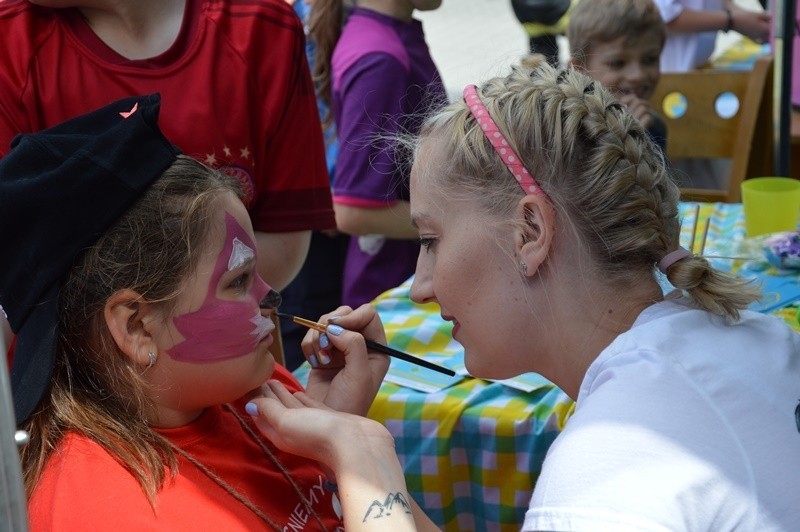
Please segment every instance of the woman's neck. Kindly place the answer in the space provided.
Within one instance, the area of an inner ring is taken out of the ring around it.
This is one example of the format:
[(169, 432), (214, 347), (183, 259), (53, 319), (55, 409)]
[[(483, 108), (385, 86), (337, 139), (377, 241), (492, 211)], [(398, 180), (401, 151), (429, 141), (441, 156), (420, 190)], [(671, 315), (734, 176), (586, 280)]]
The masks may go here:
[(414, 8), (409, 0), (358, 0), (357, 6), (369, 9), (400, 20), (407, 21), (411, 21)]
[(623, 292), (618, 289), (587, 281), (583, 291), (572, 287), (559, 293), (549, 293), (553, 313), (551, 317), (551, 336), (557, 342), (548, 346), (550, 366), (544, 374), (572, 398), (576, 400), (587, 370), (594, 361), (617, 337), (630, 329), (643, 310), (664, 298), (659, 284), (653, 281)]
[(187, 0), (108, 0), (95, 2), (78, 8), (95, 34), (108, 46), (122, 56), (131, 60), (146, 59), (158, 56), (170, 48), (179, 35)]

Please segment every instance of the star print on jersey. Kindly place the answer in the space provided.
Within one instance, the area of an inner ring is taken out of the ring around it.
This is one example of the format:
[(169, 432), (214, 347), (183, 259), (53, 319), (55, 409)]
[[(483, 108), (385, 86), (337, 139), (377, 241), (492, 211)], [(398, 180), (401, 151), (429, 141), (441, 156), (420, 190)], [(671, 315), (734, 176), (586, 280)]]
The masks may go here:
[[(244, 195), (242, 199), (245, 206), (249, 206), (254, 197), (255, 190), (254, 183), (255, 161), (248, 145), (242, 148), (232, 147), (226, 144), (221, 147), (214, 147), (208, 152), (199, 153), (197, 158), (205, 164), (237, 179), (241, 184), (243, 189)], [(239, 156), (235, 156), (238, 152)]]

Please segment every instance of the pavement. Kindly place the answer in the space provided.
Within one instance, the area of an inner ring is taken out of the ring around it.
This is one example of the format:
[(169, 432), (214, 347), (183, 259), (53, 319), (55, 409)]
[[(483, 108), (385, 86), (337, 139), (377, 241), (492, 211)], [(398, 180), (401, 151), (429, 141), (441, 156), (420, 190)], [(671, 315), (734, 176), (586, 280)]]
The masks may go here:
[(417, 11), (414, 16), (422, 21), (431, 54), (438, 67), (449, 96), (451, 100), (459, 98), (464, 86), (471, 83), (479, 83), (484, 80), (506, 72), (511, 64), (516, 63), (528, 51), (528, 40), (525, 32), (513, 13), (510, 0), (443, 0), (442, 6), (437, 10), (425, 12)]

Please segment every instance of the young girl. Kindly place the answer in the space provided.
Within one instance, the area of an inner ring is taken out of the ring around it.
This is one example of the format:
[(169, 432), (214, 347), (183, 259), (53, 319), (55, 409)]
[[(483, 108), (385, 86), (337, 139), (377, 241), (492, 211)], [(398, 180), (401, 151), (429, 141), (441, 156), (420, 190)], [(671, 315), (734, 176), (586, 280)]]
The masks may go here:
[(420, 22), (411, 18), (415, 9), (429, 10), (438, 8), (442, 0), (359, 0), (350, 13), (342, 30), (343, 0), (314, 0), (310, 17), (310, 38), (317, 46), (314, 69), (319, 99), (333, 111), (339, 144), (333, 188), (334, 207), (338, 229), (352, 235), (345, 262), (342, 303), (355, 307), (370, 301), (384, 291), (405, 281), (413, 272), (419, 248), (409, 215), (408, 196), (408, 165), (402, 163), (408, 157), (395, 151), (386, 139), (401, 133), (416, 134), (425, 116), (446, 102), (445, 91), (438, 72), (429, 53)]
[[(423, 130), (411, 177), (411, 213), (423, 245), (410, 295), (416, 302), (438, 302), (443, 318), (453, 321), (453, 336), (464, 346), (466, 367), (475, 376), (497, 379), (538, 371), (576, 400), (575, 412), (547, 454), (522, 530), (794, 530), (799, 528), (800, 436), (794, 413), (800, 396), (800, 336), (777, 318), (744, 310), (757, 294), (742, 281), (712, 268), (706, 260), (679, 247), (678, 188), (667, 176), (661, 154), (634, 116), (597, 82), (575, 70), (557, 72), (544, 63), (532, 72), (516, 68), (511, 74), (465, 90), (465, 97), (431, 119)], [(326, 462), (336, 473), (348, 531), (435, 529), (409, 499), (389, 431), (369, 420), (329, 412), (303, 394), (292, 395), (275, 383), (271, 396), (248, 405), (262, 429), (277, 445)], [(330, 339), (350, 356), (364, 349), (359, 336), (352, 331)], [(658, 268), (678, 290), (664, 296), (655, 276)]]
[[(335, 530), (341, 528), (339, 502), (326, 474), (314, 462), (276, 449), (259, 435), (241, 407), (270, 376), (299, 391), (298, 382), (269, 355), (275, 327), (269, 319), (281, 297), (258, 276), (255, 238), (237, 181), (177, 153), (156, 127), (159, 97), (131, 98), (37, 134), (23, 136), (0, 162), (0, 223), (14, 256), (0, 268), (0, 299), (17, 338), (12, 375), (17, 421), (31, 436), (21, 455), (32, 530)], [(320, 370), (309, 384), (309, 393), (344, 411), (365, 414), (389, 363), (384, 356), (356, 357), (348, 359), (343, 370)], [(341, 325), (357, 328), (368, 324), (359, 313), (341, 309)]]

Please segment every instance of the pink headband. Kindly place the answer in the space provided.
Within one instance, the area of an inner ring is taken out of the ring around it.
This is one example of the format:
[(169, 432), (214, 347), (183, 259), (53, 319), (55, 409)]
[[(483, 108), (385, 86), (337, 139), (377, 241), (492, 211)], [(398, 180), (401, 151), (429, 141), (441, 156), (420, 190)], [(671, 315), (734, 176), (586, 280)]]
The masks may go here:
[(690, 251), (682, 247), (678, 247), (677, 249), (671, 252), (666, 255), (659, 261), (658, 266), (659, 271), (665, 274), (667, 270), (670, 266), (676, 262), (692, 255)]
[(534, 194), (546, 196), (534, 179), (522, 163), (519, 157), (510, 146), (491, 117), (486, 107), (479, 98), (476, 85), (469, 85), (464, 88), (463, 96), (472, 114), (488, 139), (509, 170), (519, 183), (525, 194)]

